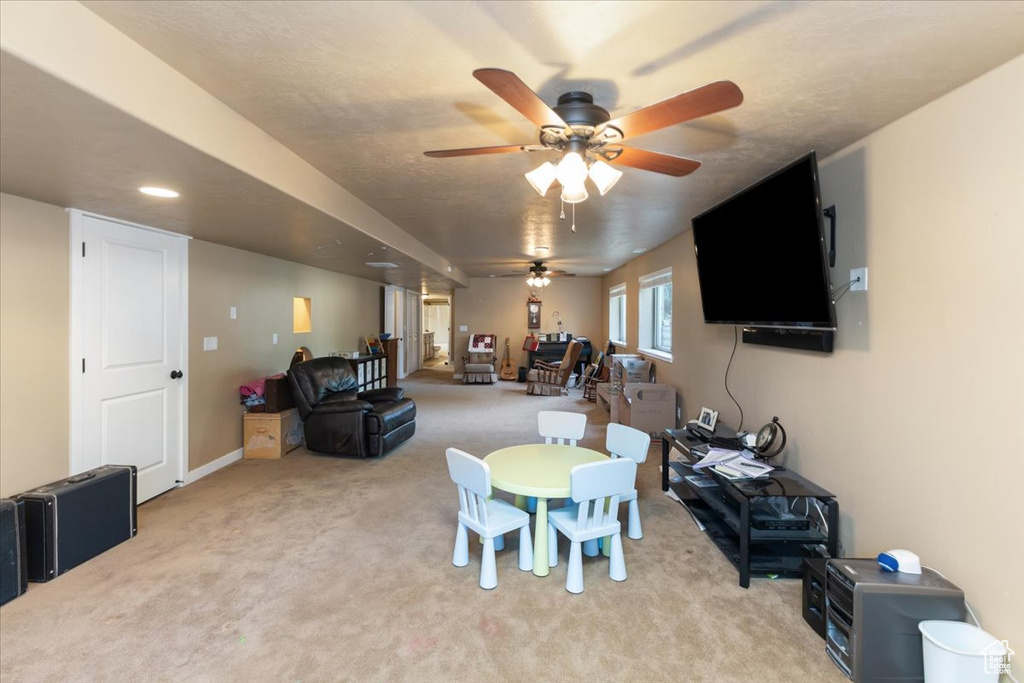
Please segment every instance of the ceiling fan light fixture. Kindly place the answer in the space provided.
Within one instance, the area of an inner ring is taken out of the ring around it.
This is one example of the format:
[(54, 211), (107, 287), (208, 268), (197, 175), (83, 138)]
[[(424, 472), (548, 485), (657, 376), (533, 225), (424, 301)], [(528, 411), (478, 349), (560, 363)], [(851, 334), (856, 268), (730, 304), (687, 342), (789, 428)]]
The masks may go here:
[(623, 173), (601, 160), (596, 160), (591, 165), (589, 171), (589, 176), (603, 197), (619, 180), (622, 177)]
[(534, 189), (543, 197), (557, 177), (557, 170), (554, 164), (545, 161), (542, 165), (524, 175), (527, 180)]
[(571, 187), (582, 186), (586, 179), (587, 175), (587, 166), (582, 156), (576, 152), (571, 151), (565, 153), (557, 168), (557, 179), (563, 187)]
[(578, 184), (574, 185), (564, 185), (561, 194), (561, 200), (569, 204), (575, 204), (585, 201), (589, 195), (582, 181)]
[(549, 284), (550, 280), (546, 277), (542, 277), (531, 275), (527, 280), (527, 285), (531, 287), (541, 288)]

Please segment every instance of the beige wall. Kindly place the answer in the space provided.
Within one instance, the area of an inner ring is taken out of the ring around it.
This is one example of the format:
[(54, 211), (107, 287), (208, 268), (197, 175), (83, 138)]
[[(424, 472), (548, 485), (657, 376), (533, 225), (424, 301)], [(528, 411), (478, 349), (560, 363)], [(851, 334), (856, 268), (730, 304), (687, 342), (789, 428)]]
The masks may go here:
[[(528, 353), (521, 350), (524, 338), (528, 335), (526, 303), (531, 291), (523, 278), (471, 278), (469, 288), (455, 290), (452, 309), (452, 326), (454, 341), (452, 355), (455, 362), (455, 374), (461, 374), (463, 364), (461, 358), (467, 351), (469, 335), (473, 333), (494, 332), (499, 336), (499, 364), (504, 356), (504, 338), (510, 337), (510, 357), (515, 367), (528, 365)], [(553, 278), (549, 286), (537, 291), (542, 303), (540, 332), (558, 332), (559, 328), (551, 313), (559, 312), (563, 323), (562, 330), (575, 336), (590, 337), (595, 352), (601, 349), (606, 337), (599, 326), (603, 304), (601, 297), (601, 280), (597, 278), (569, 277)], [(461, 325), (468, 327), (466, 332), (459, 331)]]
[(7, 194), (0, 194), (0, 498), (66, 477), (69, 470), (69, 377), (68, 371), (69, 309), (69, 217), (62, 208)]
[[(845, 283), (850, 267), (869, 267), (869, 292), (848, 294), (839, 301), (836, 351), (830, 355), (740, 344), (730, 375), (730, 388), (745, 410), (744, 428), (756, 429), (777, 414), (790, 435), (784, 462), (837, 494), (841, 509), (841, 537), (846, 557), (871, 556), (893, 547), (909, 548), (964, 589), (984, 627), (1019, 652), (1024, 643), (1024, 590), (1021, 579), (1024, 562), (1024, 456), (1024, 195), (1024, 57), (1020, 57), (903, 118), (820, 163), (824, 205), (836, 203), (838, 216), (838, 260), (832, 275), (834, 286)], [(607, 275), (604, 287), (628, 281), (629, 333), (635, 345), (637, 275), (671, 264), (674, 268), (674, 363), (659, 363), (660, 377), (681, 389), (686, 417), (695, 417), (702, 404), (721, 410), (721, 418), (735, 428), (740, 417), (722, 384), (733, 343), (732, 327), (703, 324), (690, 232), (669, 243)]]
[[(239, 402), (238, 386), (253, 379), (286, 370), (294, 349), (303, 344), (319, 355), (359, 348), (363, 335), (381, 331), (382, 284), (200, 241), (189, 243), (189, 471), (242, 448), (242, 407)], [(69, 219), (63, 208), (0, 193), (0, 470), (0, 495), (11, 495), (69, 475)], [(296, 295), (312, 299), (312, 333), (292, 333), (292, 300)], [(202, 339), (218, 336), (218, 351), (203, 352)], [(230, 306), (237, 308), (237, 320), (230, 320)], [(271, 343), (276, 331), (279, 344)]]
[[(239, 402), (238, 386), (248, 381), (287, 370), (294, 349), (305, 345), (317, 356), (361, 348), (362, 336), (381, 331), (382, 284), (205, 242), (190, 242), (189, 265), (189, 470), (197, 468), (242, 447), (242, 406)], [(312, 303), (312, 332), (293, 334), (293, 297), (309, 297)], [(203, 337), (218, 336), (218, 351), (203, 351)], [(231, 320), (229, 314), (232, 305), (237, 308), (237, 319)], [(278, 345), (271, 343), (274, 332), (278, 333)]]

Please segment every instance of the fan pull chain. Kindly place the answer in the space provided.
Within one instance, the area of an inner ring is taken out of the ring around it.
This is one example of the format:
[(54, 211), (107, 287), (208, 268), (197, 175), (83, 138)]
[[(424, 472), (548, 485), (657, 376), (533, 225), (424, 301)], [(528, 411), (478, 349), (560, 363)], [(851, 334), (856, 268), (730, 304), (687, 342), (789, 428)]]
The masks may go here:
[(564, 210), (564, 201), (560, 200), (561, 202), (560, 216), (559, 216), (562, 221), (566, 218)]
[(572, 220), (571, 231), (576, 234), (575, 217), (575, 202), (572, 206)]

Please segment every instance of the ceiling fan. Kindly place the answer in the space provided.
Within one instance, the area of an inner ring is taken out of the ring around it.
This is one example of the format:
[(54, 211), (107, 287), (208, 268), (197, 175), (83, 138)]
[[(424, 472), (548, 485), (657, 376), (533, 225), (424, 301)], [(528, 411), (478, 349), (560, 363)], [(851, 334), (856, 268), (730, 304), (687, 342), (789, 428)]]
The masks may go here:
[(533, 261), (527, 273), (521, 273), (523, 272), (502, 275), (501, 277), (527, 277), (527, 283), (529, 286), (542, 287), (550, 283), (550, 278), (555, 277), (575, 277), (576, 273), (570, 273), (564, 270), (552, 270), (545, 266), (542, 260)]
[(589, 176), (603, 196), (623, 174), (607, 165), (614, 164), (679, 177), (689, 174), (701, 166), (700, 162), (682, 157), (624, 146), (622, 141), (737, 106), (743, 101), (743, 94), (732, 81), (716, 81), (613, 119), (607, 110), (594, 103), (591, 93), (574, 91), (562, 94), (552, 108), (511, 71), (494, 68), (483, 68), (473, 71), (473, 76), (539, 127), (539, 145), (510, 145), (427, 151), (426, 156), (438, 158), (552, 150), (564, 154), (557, 167), (549, 162), (526, 174), (527, 179), (542, 196), (556, 179), (562, 187), (562, 201), (573, 204), (587, 199), (584, 182)]

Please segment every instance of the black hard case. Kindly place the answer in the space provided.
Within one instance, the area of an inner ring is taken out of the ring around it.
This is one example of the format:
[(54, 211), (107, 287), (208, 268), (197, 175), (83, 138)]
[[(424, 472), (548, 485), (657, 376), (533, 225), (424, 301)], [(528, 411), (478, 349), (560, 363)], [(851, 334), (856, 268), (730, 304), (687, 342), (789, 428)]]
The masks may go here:
[(24, 593), (27, 588), (27, 562), (25, 524), (25, 508), (22, 500), (0, 500), (0, 606)]
[(826, 558), (805, 558), (803, 562), (802, 599), (802, 611), (805, 622), (822, 638), (826, 637), (825, 597), (826, 593)]
[(28, 563), (28, 580), (34, 582), (49, 581), (118, 544), (135, 536), (137, 532), (137, 468), (132, 465), (107, 465), (20, 494), (15, 498), (25, 503), (26, 532)]
[(295, 406), (293, 397), (287, 377), (265, 380), (265, 411), (271, 413), (283, 412)]

